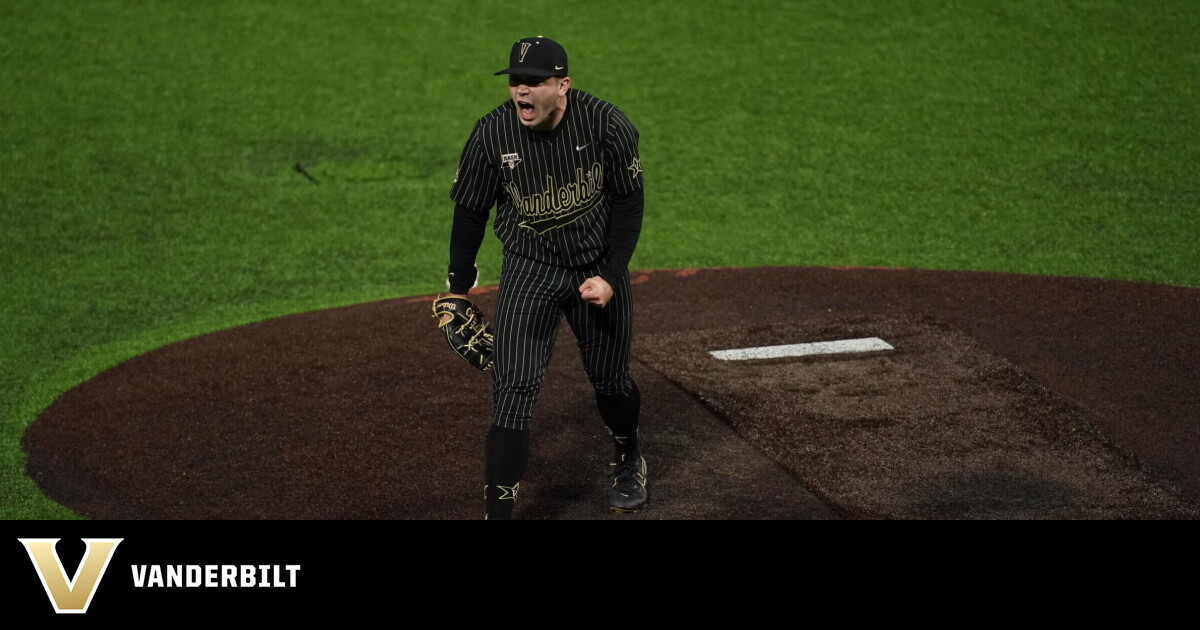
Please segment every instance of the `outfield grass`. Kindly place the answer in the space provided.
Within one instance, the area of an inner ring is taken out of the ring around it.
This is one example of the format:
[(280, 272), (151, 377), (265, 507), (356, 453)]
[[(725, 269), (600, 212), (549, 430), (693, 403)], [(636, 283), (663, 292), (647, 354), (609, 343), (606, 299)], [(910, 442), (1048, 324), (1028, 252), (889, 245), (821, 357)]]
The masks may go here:
[[(857, 2), (487, 3), (465, 2), (175, 2), (6, 0), (0, 4), (0, 205), (3, 221), (0, 369), (0, 518), (71, 518), (73, 513), (45, 498), (24, 474), (20, 438), (28, 424), (63, 391), (122, 360), (170, 342), (268, 317), (439, 290), (445, 266), (451, 206), (446, 194), (472, 121), (505, 98), (505, 83), (490, 73), (504, 66), (510, 41), (534, 33), (557, 38), (568, 48), (575, 86), (619, 103), (640, 129), (648, 193), (645, 231), (633, 264), (640, 268), (779, 265), (874, 265), (1094, 276), (1200, 287), (1200, 93), (1200, 5), (1189, 0), (1060, 2), (1020, 0)], [(480, 259), (482, 282), (495, 282), (500, 249), (490, 236)], [(314, 186), (290, 169), (300, 160), (322, 183)]]

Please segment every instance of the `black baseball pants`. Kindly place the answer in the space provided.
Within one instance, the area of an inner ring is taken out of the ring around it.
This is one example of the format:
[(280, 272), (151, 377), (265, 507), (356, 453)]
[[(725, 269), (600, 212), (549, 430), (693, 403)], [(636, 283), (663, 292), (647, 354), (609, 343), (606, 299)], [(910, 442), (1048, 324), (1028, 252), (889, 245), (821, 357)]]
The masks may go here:
[(604, 397), (625, 397), (633, 395), (636, 389), (628, 371), (632, 316), (632, 295), (627, 273), (613, 285), (614, 297), (603, 309), (589, 304), (580, 297), (578, 287), (588, 278), (598, 275), (598, 268), (567, 268), (549, 265), (513, 254), (506, 254), (501, 273), (497, 310), (493, 322), (495, 345), (492, 368), (494, 407), (493, 424), (506, 428), (524, 430), (529, 428), (530, 420), (551, 355), (559, 321), (564, 314), (576, 337), (586, 372), (598, 395)]

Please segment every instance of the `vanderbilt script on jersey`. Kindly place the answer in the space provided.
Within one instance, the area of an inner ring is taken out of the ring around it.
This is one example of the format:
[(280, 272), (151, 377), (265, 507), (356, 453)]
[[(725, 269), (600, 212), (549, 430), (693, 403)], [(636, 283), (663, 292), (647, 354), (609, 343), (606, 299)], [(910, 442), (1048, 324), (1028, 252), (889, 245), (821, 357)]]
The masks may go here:
[(516, 181), (505, 182), (502, 187), (523, 220), (518, 224), (539, 234), (571, 223), (596, 207), (602, 201), (604, 177), (603, 166), (595, 161), (586, 172), (581, 168), (575, 168), (575, 180), (558, 185), (553, 175), (545, 175), (543, 190), (524, 195)]

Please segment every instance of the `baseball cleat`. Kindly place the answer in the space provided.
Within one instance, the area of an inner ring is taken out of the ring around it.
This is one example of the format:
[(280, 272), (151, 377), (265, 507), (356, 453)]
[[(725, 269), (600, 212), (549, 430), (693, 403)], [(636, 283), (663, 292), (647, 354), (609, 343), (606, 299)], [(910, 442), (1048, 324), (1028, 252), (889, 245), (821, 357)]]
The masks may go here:
[(645, 459), (638, 454), (620, 455), (621, 461), (610, 463), (613, 468), (613, 485), (610, 491), (610, 506), (613, 511), (620, 513), (636, 512), (644, 506), (648, 498), (646, 487), (647, 481), (647, 469)]

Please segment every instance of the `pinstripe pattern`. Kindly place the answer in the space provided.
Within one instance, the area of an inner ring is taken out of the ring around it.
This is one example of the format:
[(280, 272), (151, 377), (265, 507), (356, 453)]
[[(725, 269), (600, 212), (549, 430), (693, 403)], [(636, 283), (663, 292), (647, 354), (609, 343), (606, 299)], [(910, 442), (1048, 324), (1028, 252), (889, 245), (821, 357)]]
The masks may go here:
[(566, 113), (553, 131), (539, 132), (521, 125), (511, 99), (479, 119), (465, 145), (450, 195), (458, 205), (486, 214), (494, 203), (498, 208), (493, 230), (504, 245), (504, 261), (493, 328), (496, 336), (493, 363), (494, 424), (508, 429), (527, 429), (552, 351), (557, 325), (564, 314), (575, 334), (587, 374), (599, 395), (631, 395), (635, 387), (629, 373), (632, 303), (627, 271), (613, 284), (614, 297), (603, 309), (588, 304), (579, 296), (578, 287), (588, 278), (600, 275), (599, 266), (609, 246), (608, 234), (613, 200), (643, 188), (637, 130), (617, 107), (580, 90), (568, 89)]
[[(639, 133), (617, 107), (582, 91), (569, 89), (567, 112), (553, 132), (537, 132), (524, 127), (519, 121), (511, 100), (479, 119), (466, 143), (450, 196), (457, 203), (485, 214), (494, 203), (499, 207), (493, 229), (507, 251), (548, 264), (578, 267), (594, 264), (606, 250), (612, 196), (622, 196), (641, 188), (644, 184), (637, 147)], [(505, 160), (504, 156), (519, 156), (519, 161)]]
[(505, 257), (494, 324), (496, 342), (493, 371), (494, 423), (505, 428), (527, 429), (551, 355), (558, 324), (564, 313), (577, 339), (586, 373), (599, 394), (629, 394), (634, 386), (629, 373), (629, 353), (632, 313), (631, 291), (627, 275), (615, 286), (613, 299), (602, 309), (583, 302), (576, 288), (588, 278), (595, 275), (595, 269), (577, 269), (551, 266), (520, 256), (511, 255)]

